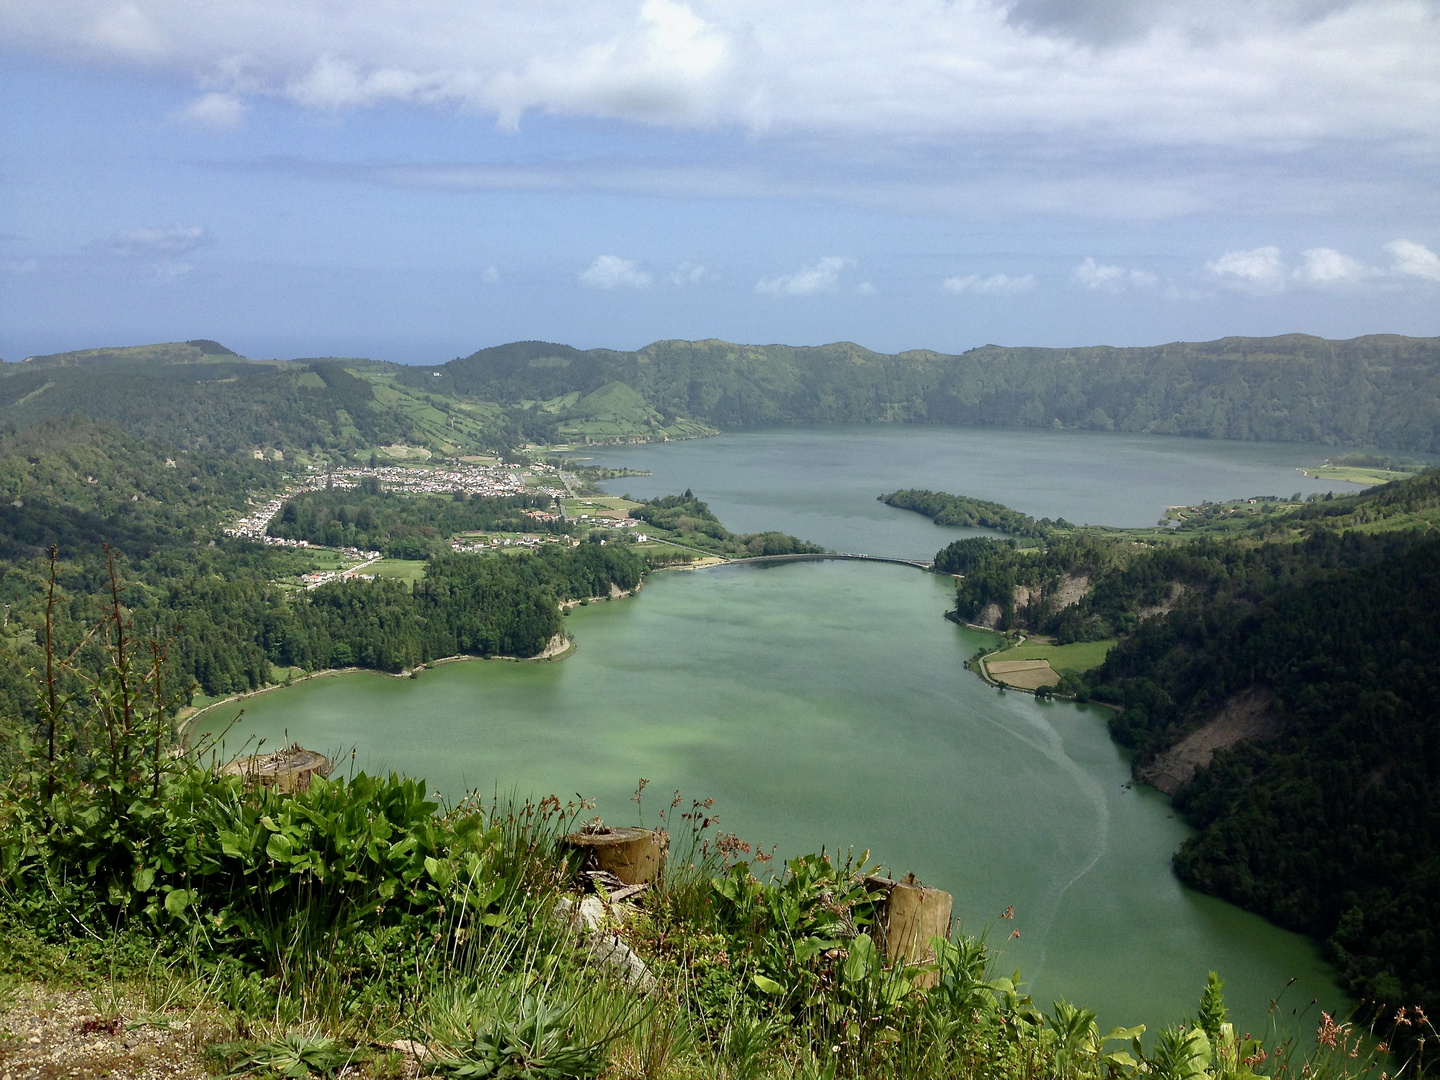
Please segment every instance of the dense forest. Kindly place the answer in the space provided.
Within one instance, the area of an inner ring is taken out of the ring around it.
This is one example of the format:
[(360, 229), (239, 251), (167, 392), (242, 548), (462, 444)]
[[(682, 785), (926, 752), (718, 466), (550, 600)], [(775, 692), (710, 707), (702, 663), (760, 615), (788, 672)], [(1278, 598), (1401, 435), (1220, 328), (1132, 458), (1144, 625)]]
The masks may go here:
[(990, 529), (1015, 536), (1045, 539), (1057, 529), (1073, 530), (1074, 526), (1062, 518), (1055, 522), (1048, 518), (1039, 520), (995, 502), (921, 489), (906, 489), (877, 497), (881, 501), (896, 508), (914, 511), (930, 518), (940, 526)]
[(553, 500), (543, 495), (498, 496), (396, 493), (382, 490), (379, 479), (366, 477), (357, 489), (330, 489), (302, 493), (287, 500), (281, 512), (270, 525), (269, 535), (337, 547), (349, 546), (378, 551), (390, 558), (423, 559), (447, 550), (449, 537), (461, 532), (490, 531), (564, 533), (565, 527), (562, 521), (542, 521), (526, 516), (525, 510), (549, 510)]
[(1281, 734), (1274, 741), (1246, 742), (1219, 754), (1177, 798), (1177, 805), (1201, 832), (1184, 845), (1174, 861), (1182, 880), (1324, 940), (1356, 995), (1392, 1005), (1415, 1001), (1433, 1011), (1440, 1000), (1440, 731), (1435, 709), (1440, 687), (1440, 539), (1368, 538), (1346, 551), (1323, 550), (1346, 542), (1316, 538), (1314, 551), (1296, 551), (1297, 580), (1263, 590), (1259, 598), (1231, 595), (1179, 608), (1166, 619), (1145, 620), (1091, 676), (1093, 695), (1124, 706), (1112, 726), (1119, 740), (1143, 750), (1168, 746), (1242, 692), (1259, 686), (1271, 695)]
[(321, 510), (346, 518), (351, 502), (370, 513), (378, 533), (402, 549), (412, 533), (425, 537), (426, 576), (414, 586), (391, 580), (334, 582), (306, 592), (288, 585), (307, 564), (299, 553), (221, 537), (219, 525), (276, 490), (284, 479), (276, 463), (212, 451), (184, 452), (156, 446), (111, 426), (73, 417), (0, 432), (0, 600), (6, 605), (0, 640), (0, 707), (10, 715), (35, 715), (24, 673), (40, 661), (52, 545), (58, 562), (51, 626), (57, 647), (68, 653), (101, 620), (114, 567), (124, 606), (146, 638), (166, 645), (165, 678), (185, 697), (191, 685), (209, 696), (252, 690), (273, 680), (275, 667), (311, 670), (354, 665), (395, 672), (449, 655), (536, 655), (561, 628), (557, 602), (635, 588), (647, 563), (630, 545), (566, 544), (504, 557), (454, 555), (428, 539), (453, 525), (511, 521), (532, 500), (407, 496), (379, 492), (321, 491), (295, 499), (316, 522)]
[(723, 428), (781, 423), (898, 421), (990, 426), (1098, 428), (1215, 438), (1360, 444), (1440, 453), (1440, 340), (1377, 335), (1344, 341), (1289, 335), (1129, 348), (1042, 349), (986, 346), (955, 356), (925, 350), (882, 355), (847, 342), (814, 347), (738, 345), (720, 341), (660, 341), (633, 353), (526, 341), (490, 348), (436, 367), (407, 370), (398, 377), (405, 384), (503, 403), (530, 402), (586, 395), (620, 382), (664, 418), (687, 417)]
[(1060, 690), (1116, 706), (1109, 723), (1116, 740), (1136, 751), (1138, 776), (1188, 736), (1247, 702), (1264, 710), (1259, 734), (1218, 751), (1176, 795), (1176, 805), (1199, 831), (1175, 856), (1176, 871), (1186, 882), (1324, 941), (1351, 990), (1372, 1004), (1415, 1003), (1440, 1008), (1440, 730), (1440, 532), (1440, 469), (1352, 496), (1322, 499), (1279, 510), (1259, 505), (1237, 525), (1226, 507), (1213, 534), (1143, 543), (1082, 532), (1056, 537), (1043, 552), (978, 536), (957, 541), (936, 555), (936, 568), (958, 574), (956, 618), (1049, 634), (1058, 642), (1120, 638), (1100, 668), (1061, 679)]
[(211, 341), (84, 351), (0, 365), (0, 417), (23, 423), (77, 412), (116, 423), (153, 441), (181, 447), (355, 453), (370, 447), (406, 443), (448, 453), (512, 449), (523, 442), (618, 441), (698, 437), (721, 429), (779, 423), (888, 422), (1116, 430), (1239, 440), (1308, 441), (1440, 454), (1440, 339), (1376, 335), (1344, 341), (1290, 335), (1128, 348), (1053, 349), (986, 346), (957, 355), (921, 350), (884, 355), (847, 342), (811, 347), (737, 345), (721, 341), (659, 341), (633, 353), (530, 341), (497, 346), (437, 366), (411, 367), (362, 360), (248, 361)]
[(249, 361), (210, 341), (179, 344), (85, 351), (0, 365), (0, 417), (21, 426), (80, 415), (117, 425), (152, 444), (176, 449), (239, 452), (261, 449), (342, 457), (375, 447), (407, 443), (466, 452), (513, 447), (523, 436), (498, 408), (437, 408), (432, 397), (412, 391), (397, 393), (381, 379), (360, 377), (355, 370), (374, 375), (393, 366), (352, 360)]

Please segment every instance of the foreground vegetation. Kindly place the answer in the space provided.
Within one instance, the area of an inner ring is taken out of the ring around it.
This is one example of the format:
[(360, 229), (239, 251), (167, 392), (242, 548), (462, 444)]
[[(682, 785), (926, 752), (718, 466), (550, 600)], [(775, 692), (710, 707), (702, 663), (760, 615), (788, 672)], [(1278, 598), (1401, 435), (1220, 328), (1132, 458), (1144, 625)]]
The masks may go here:
[[(593, 806), (559, 801), (437, 804), (421, 780), (339, 775), (291, 796), (221, 775), (175, 750), (161, 659), (166, 643), (147, 637), (118, 599), (90, 639), (105, 659), (97, 676), (71, 666), (76, 691), (64, 693), (66, 660), (47, 649), (48, 672), (31, 680), (41, 713), (34, 724), (5, 719), (0, 814), (0, 956), (8, 978), (89, 987), (97, 1007), (114, 1015), (127, 995), (208, 1018), (197, 1036), (217, 1074), (399, 1076), (413, 1068), (454, 1078), (908, 1078), (1248, 1080), (1252, 1077), (1426, 1075), (1422, 1048), (1391, 1051), (1327, 1016), (1305, 1018), (1318, 1032), (1271, 1029), (1254, 1038), (1228, 1023), (1219, 978), (1198, 989), (1195, 1016), (1157, 1029), (1099, 1030), (1090, 1011), (1061, 1001), (1041, 1008), (1017, 981), (996, 972), (983, 938), (934, 938), (935, 961), (907, 967), (886, 960), (865, 860), (799, 856), (773, 871), (739, 839), (720, 832), (710, 804), (673, 799), (660, 816), (676, 835), (667, 873), (632, 903), (604, 905), (604, 932), (594, 935), (574, 919), (578, 863), (563, 839)], [(645, 964), (645, 975), (614, 963), (617, 939)], [(1404, 1016), (1399, 1029), (1433, 1038), (1428, 1022)]]
[[(1440, 1014), (1440, 725), (1433, 703), (1440, 698), (1440, 469), (1351, 496), (1291, 502), (1269, 499), (1188, 509), (1181, 525), (1158, 536), (1147, 530), (1052, 530), (1044, 548), (1020, 548), (1014, 540), (960, 539), (936, 555), (935, 568), (960, 575), (954, 619), (1046, 636), (1067, 649), (1119, 639), (1108, 651), (1059, 674), (1058, 692), (1113, 705), (1109, 726), (1116, 740), (1135, 751), (1138, 778), (1162, 777), (1196, 834), (1175, 855), (1176, 872), (1188, 883), (1319, 939), (1355, 996), (1388, 1010), (1413, 1002)], [(1017, 649), (995, 655), (1007, 661), (1031, 655)], [(946, 505), (937, 495), (917, 509)]]

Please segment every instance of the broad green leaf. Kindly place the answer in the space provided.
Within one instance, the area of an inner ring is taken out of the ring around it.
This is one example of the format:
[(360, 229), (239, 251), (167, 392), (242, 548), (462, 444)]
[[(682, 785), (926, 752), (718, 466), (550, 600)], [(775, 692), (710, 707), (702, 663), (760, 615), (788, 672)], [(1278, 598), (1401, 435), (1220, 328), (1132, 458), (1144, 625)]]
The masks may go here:
[(155, 869), (148, 867), (139, 867), (134, 871), (133, 886), (136, 892), (141, 893), (148, 892), (153, 885), (155, 877)]
[(269, 857), (277, 861), (287, 862), (291, 859), (293, 851), (292, 841), (285, 833), (275, 832), (270, 837), (266, 847), (266, 852)]
[(784, 987), (780, 983), (761, 974), (753, 974), (752, 979), (757, 988), (764, 993), (771, 995), (779, 995), (784, 993)]
[(852, 983), (861, 981), (869, 976), (878, 965), (878, 959), (873, 941), (868, 934), (861, 933), (852, 941), (843, 971), (844, 980)]
[(164, 902), (164, 906), (167, 912), (173, 916), (177, 916), (183, 912), (193, 899), (192, 895), (188, 890), (176, 889), (168, 893)]
[(794, 957), (798, 963), (804, 964), (824, 950), (827, 946), (820, 938), (808, 937), (795, 942), (793, 946)]

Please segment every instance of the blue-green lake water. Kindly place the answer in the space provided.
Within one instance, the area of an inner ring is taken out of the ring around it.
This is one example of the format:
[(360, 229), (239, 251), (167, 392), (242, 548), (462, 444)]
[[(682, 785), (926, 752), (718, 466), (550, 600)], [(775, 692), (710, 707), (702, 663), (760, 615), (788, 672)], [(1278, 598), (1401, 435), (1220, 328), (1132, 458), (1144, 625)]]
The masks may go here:
[[(961, 666), (988, 638), (942, 620), (952, 592), (949, 580), (882, 563), (803, 563), (656, 574), (638, 597), (578, 609), (566, 620), (578, 651), (555, 663), (468, 662), (443, 665), (411, 681), (362, 672), (315, 680), (252, 698), (230, 742), (292, 739), (355, 759), (362, 768), (412, 772), (452, 799), (468, 789), (595, 798), (608, 821), (630, 823), (638, 810), (629, 798), (640, 776), (651, 780), (643, 806), (648, 823), (677, 787), (687, 798), (715, 798), (722, 827), (786, 854), (870, 848), (873, 859), (951, 891), (967, 931), (980, 932), (1011, 904), (1017, 917), (990, 932), (1007, 970), (1018, 967), (1041, 1004), (1063, 997), (1099, 1009), (1102, 1023), (1170, 1023), (1193, 1012), (1208, 969), (1220, 970), (1238, 1023), (1262, 1029), (1269, 1000), (1285, 989), (1286, 1012), (1311, 1000), (1342, 1008), (1345, 1002), (1312, 943), (1177, 883), (1169, 857), (1188, 832), (1159, 793), (1129, 785), (1129, 763), (1107, 735), (1104, 711), (989, 689)], [(874, 501), (879, 492), (917, 485), (996, 499), (1036, 515), (1112, 524), (1150, 524), (1171, 503), (1329, 488), (1302, 479), (1295, 467), (1324, 460), (1322, 448), (1221, 443), (1095, 433), (866, 427), (749, 432), (691, 443), (592, 450), (597, 463), (653, 470), (654, 476), (617, 479), (610, 488), (645, 495), (693, 488), (733, 529), (781, 528), (842, 550), (925, 558), (958, 534)], [(212, 728), (234, 713), (228, 708), (207, 715)]]

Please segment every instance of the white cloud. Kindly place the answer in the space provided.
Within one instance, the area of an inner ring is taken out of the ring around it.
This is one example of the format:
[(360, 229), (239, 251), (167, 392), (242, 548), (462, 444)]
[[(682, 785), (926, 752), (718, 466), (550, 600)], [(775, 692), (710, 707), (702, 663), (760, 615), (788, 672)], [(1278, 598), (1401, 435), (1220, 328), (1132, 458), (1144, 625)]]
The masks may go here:
[(706, 265), (685, 261), (678, 265), (667, 275), (666, 279), (670, 284), (678, 286), (694, 286), (715, 278), (715, 274)]
[[(100, 51), (110, 53), (127, 59), (150, 60), (164, 55), (168, 44), (152, 20), (138, 3), (124, 3), (111, 6), (92, 20), (88, 18), (89, 11), (73, 11), (77, 17), (74, 29), (81, 40)], [(92, 10), (95, 5), (84, 5)]]
[(1206, 271), (1226, 285), (1259, 295), (1273, 295), (1283, 292), (1291, 285), (1320, 290), (1350, 290), (1363, 288), (1386, 287), (1386, 279), (1408, 276), (1440, 281), (1440, 257), (1423, 245), (1403, 239), (1386, 244), (1383, 249), (1392, 256), (1392, 265), (1387, 269), (1370, 265), (1354, 257), (1332, 248), (1318, 247), (1303, 251), (1298, 265), (1290, 270), (1278, 248), (1272, 246), (1227, 252), (1218, 259), (1205, 264)]
[(481, 275), (481, 279), (482, 284), (496, 284), (500, 282), (501, 278), (498, 267), (491, 265), (484, 270)]
[(1380, 272), (1351, 257), (1331, 248), (1313, 248), (1302, 252), (1303, 263), (1293, 271), (1293, 277), (1303, 284), (1320, 288), (1341, 288), (1358, 286)]
[(1440, 34), (1432, 0), (1214, 0), (1206, 4), (1160, 3), (1079, 4), (1054, 0), (899, 0), (879, 6), (867, 0), (690, 0), (601, 0), (536, 8), (532, 0), (348, 0), (235, 0), (200, 6), (175, 0), (9, 0), (0, 6), (0, 36), (10, 52), (36, 53), (80, 63), (117, 61), (196, 80), (201, 89), (226, 93), (285, 95), (306, 108), (335, 109), (389, 103), (466, 108), (513, 123), (529, 112), (619, 118), (650, 124), (930, 138), (1029, 135), (1053, 145), (1264, 146), (1324, 145), (1340, 137), (1437, 149)]
[(877, 289), (871, 282), (865, 281), (856, 285), (853, 290), (855, 294), (865, 296), (876, 295)]
[(1274, 294), (1284, 291), (1286, 286), (1287, 268), (1277, 247), (1268, 246), (1247, 250), (1228, 251), (1218, 258), (1205, 264), (1205, 270), (1228, 286), (1258, 294)]
[(1117, 265), (1098, 264), (1093, 257), (1087, 257), (1082, 263), (1072, 268), (1072, 279), (1078, 284), (1093, 291), (1119, 293), (1131, 288), (1156, 288), (1160, 280), (1153, 274), (1146, 271), (1125, 268)]
[(177, 114), (178, 119), (192, 125), (219, 131), (231, 130), (242, 123), (248, 110), (246, 103), (234, 94), (219, 92), (210, 92), (195, 100)]
[(967, 293), (1002, 296), (1015, 294), (1033, 289), (1035, 285), (1035, 277), (1028, 274), (1014, 277), (1001, 273), (986, 277), (976, 274), (946, 278), (941, 285), (944, 290), (957, 295)]
[(118, 230), (109, 241), (109, 250), (115, 255), (130, 256), (178, 255), (196, 249), (208, 240), (203, 227), (178, 225), (168, 228), (144, 227)]
[(800, 296), (832, 291), (836, 288), (840, 274), (847, 268), (855, 264), (853, 259), (836, 256), (827, 256), (790, 274), (757, 281), (756, 291), (781, 296)]
[(193, 266), (182, 261), (174, 260), (165, 260), (154, 265), (154, 270), (156, 277), (168, 281), (177, 280), (189, 275), (193, 270)]
[(1440, 281), (1440, 257), (1433, 251), (1421, 244), (1403, 239), (1398, 239), (1385, 245), (1384, 250), (1394, 257), (1391, 272), (1395, 274), (1413, 276), (1433, 281)]
[(590, 266), (578, 275), (579, 282), (586, 287), (608, 290), (624, 287), (638, 289), (648, 287), (652, 281), (651, 275), (641, 269), (635, 261), (608, 254), (597, 256)]

